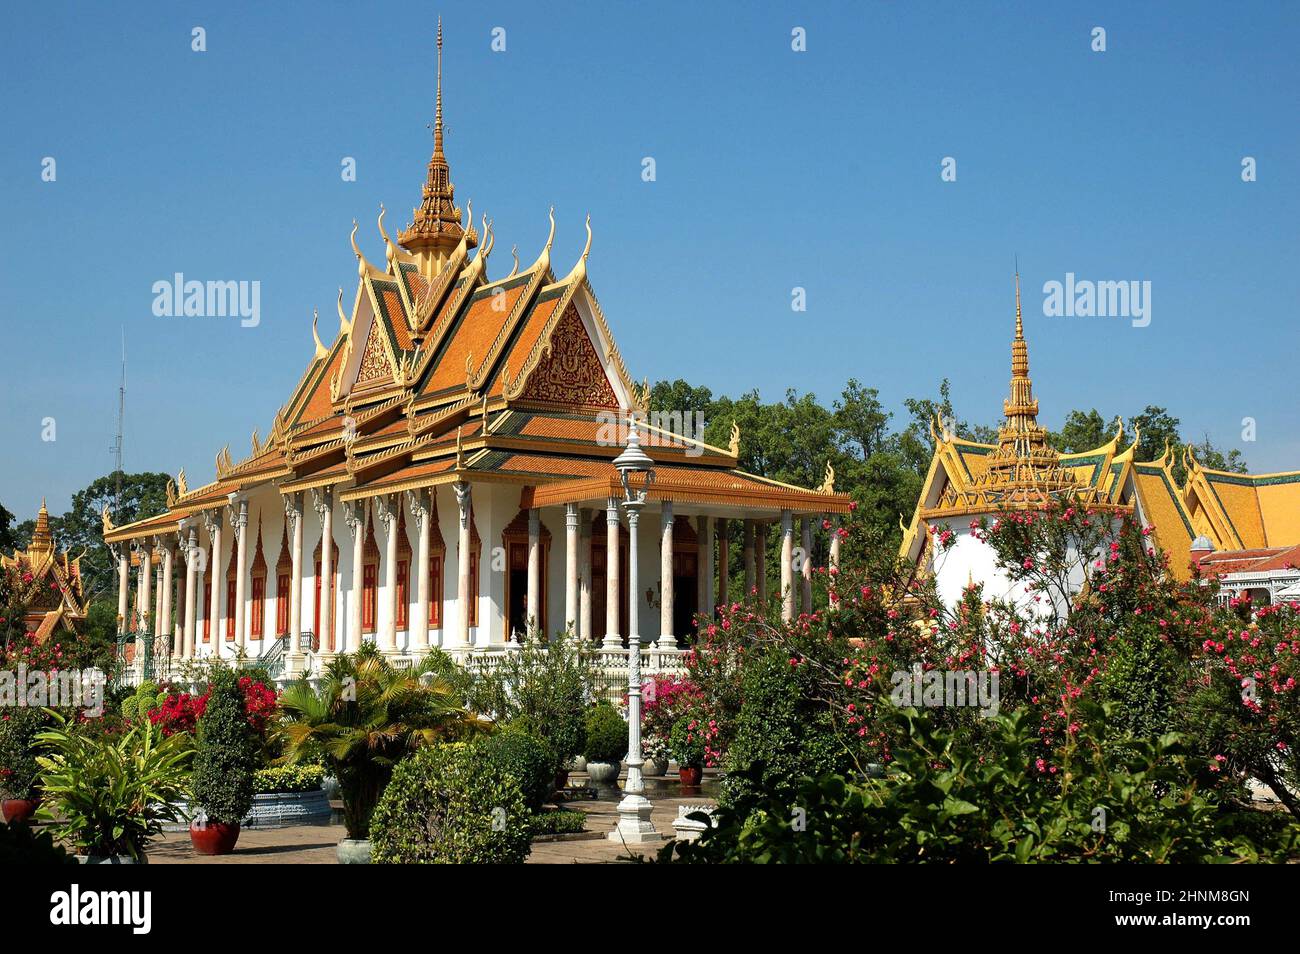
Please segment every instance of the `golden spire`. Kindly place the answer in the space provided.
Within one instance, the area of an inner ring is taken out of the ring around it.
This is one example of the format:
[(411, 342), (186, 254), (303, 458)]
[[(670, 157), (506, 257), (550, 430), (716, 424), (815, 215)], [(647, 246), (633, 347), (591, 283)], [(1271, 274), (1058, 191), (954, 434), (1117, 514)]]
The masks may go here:
[[(434, 125), (434, 150), (428, 166), (428, 174), (423, 190), (421, 204), (414, 209), (412, 223), (398, 235), (399, 243), (414, 255), (423, 259), (421, 271), (429, 277), (436, 275), (466, 233), (461, 224), (461, 213), (454, 203), (454, 187), (450, 179), (449, 167), (443, 149), (443, 121), (441, 84), (442, 30), (439, 17), (437, 37), (437, 86)], [(471, 230), (468, 244), (471, 248), (476, 244)]]
[(1030, 375), (1027, 345), (1024, 335), (1018, 268), (1015, 273), (1015, 318), (1009, 396), (1004, 402), (1005, 420), (998, 433), (998, 446), (990, 457), (989, 474), (992, 481), (1011, 494), (1007, 501), (1040, 499), (1043, 494), (1074, 486), (1073, 476), (1061, 469), (1059, 455), (1049, 444), (1046, 430), (1037, 423), (1039, 406), (1034, 396)]
[(30, 545), (27, 552), (32, 555), (47, 555), (53, 553), (53, 540), (45, 498), (43, 498), (37, 517)]

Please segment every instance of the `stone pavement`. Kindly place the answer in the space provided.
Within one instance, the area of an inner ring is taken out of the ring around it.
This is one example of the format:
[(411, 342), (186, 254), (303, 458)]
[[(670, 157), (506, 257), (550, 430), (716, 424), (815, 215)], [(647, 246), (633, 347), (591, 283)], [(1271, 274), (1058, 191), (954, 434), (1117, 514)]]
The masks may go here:
[[(328, 825), (298, 826), (276, 829), (246, 829), (242, 831), (235, 852), (224, 856), (197, 856), (192, 849), (188, 833), (166, 833), (149, 850), (150, 864), (337, 864), (336, 843), (345, 836), (342, 824), (336, 822)], [(566, 836), (563, 840), (535, 840), (527, 862), (543, 864), (629, 863), (637, 855), (653, 857), (659, 845), (626, 846), (608, 840), (605, 835), (614, 828), (621, 791), (610, 789), (599, 793), (597, 798), (576, 798), (564, 807), (585, 811), (589, 817), (584, 836)], [(648, 780), (647, 795), (653, 802), (652, 820), (657, 830), (669, 836), (673, 835), (672, 822), (677, 816), (678, 806), (714, 802), (708, 795), (697, 792), (684, 795), (675, 779)], [(586, 776), (571, 776), (571, 785), (586, 785)], [(714, 779), (706, 778), (704, 793), (715, 791)]]

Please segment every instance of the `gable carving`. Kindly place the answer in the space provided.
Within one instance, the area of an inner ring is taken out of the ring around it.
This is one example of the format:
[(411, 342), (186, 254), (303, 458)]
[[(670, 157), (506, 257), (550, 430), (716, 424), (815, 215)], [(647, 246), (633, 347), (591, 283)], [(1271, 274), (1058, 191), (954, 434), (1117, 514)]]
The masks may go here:
[(617, 408), (618, 401), (594, 346), (575, 307), (571, 303), (552, 333), (549, 350), (536, 365), (520, 395), (520, 399), (562, 404)]

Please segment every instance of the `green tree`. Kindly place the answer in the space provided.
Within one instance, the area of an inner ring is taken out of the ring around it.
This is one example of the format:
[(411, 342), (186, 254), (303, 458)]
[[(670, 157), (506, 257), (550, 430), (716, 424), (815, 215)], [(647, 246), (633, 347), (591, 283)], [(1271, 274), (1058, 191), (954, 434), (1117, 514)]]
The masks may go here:
[(1070, 412), (1061, 430), (1050, 435), (1051, 444), (1059, 451), (1067, 453), (1077, 453), (1098, 447), (1105, 443), (1114, 432), (1113, 422), (1108, 422), (1095, 408), (1085, 412), (1077, 409)]

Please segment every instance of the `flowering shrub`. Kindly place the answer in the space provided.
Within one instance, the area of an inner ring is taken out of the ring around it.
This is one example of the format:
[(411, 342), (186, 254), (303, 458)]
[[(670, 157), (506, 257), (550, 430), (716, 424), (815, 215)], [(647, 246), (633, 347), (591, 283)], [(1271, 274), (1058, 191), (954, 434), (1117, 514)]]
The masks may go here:
[(720, 752), (714, 747), (718, 733), (717, 722), (707, 718), (703, 711), (696, 709), (683, 714), (673, 726), (670, 733), (670, 747), (672, 756), (681, 768), (700, 768), (718, 765)]
[(167, 696), (161, 706), (148, 712), (149, 721), (159, 727), (164, 737), (180, 732), (191, 734), (195, 732), (199, 720), (203, 715), (206, 708), (210, 693), (199, 696), (194, 696), (187, 692), (177, 692)]
[(642, 730), (643, 753), (648, 757), (667, 758), (671, 733), (675, 722), (689, 710), (702, 702), (703, 694), (699, 686), (687, 678), (674, 675), (647, 678), (643, 684)]

